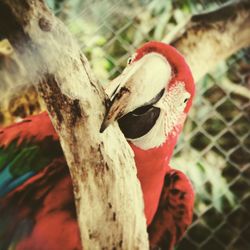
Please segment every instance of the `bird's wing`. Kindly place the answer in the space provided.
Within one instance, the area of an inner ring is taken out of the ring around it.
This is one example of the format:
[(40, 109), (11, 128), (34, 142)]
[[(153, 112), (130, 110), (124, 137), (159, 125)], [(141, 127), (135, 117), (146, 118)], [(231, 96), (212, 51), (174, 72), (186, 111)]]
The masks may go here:
[(41, 114), (28, 118), (21, 122), (0, 130), (0, 197), (2, 197), (19, 186), (31, 177), (35, 175), (44, 168), (54, 159), (63, 155), (56, 133), (46, 112)]
[(148, 229), (149, 236), (151, 249), (157, 249), (172, 250), (175, 244), (181, 239), (187, 228), (191, 224), (192, 220), (193, 213), (194, 199), (194, 192), (191, 183), (185, 174), (178, 170), (172, 169), (165, 176), (164, 184), (161, 195), (158, 208), (153, 220)]
[(78, 225), (76, 222), (76, 217), (71, 178), (61, 148), (58, 138), (47, 114), (42, 112), (42, 114), (30, 117), (21, 122), (0, 130), (0, 249), (19, 249), (80, 249), (80, 241)]

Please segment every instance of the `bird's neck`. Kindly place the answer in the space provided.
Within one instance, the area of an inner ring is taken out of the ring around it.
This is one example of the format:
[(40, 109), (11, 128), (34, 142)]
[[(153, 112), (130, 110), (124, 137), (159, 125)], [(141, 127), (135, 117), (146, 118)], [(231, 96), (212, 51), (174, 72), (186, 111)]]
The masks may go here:
[(137, 175), (140, 182), (143, 194), (145, 210), (145, 213), (148, 225), (150, 224), (156, 211), (161, 192), (164, 179), (166, 172), (170, 170), (169, 163), (171, 157), (177, 140), (178, 135), (173, 133), (167, 137), (166, 141), (161, 146), (151, 149), (145, 150), (141, 149), (130, 142), (130, 145), (134, 152), (135, 156), (135, 161), (137, 169)]
[(134, 152), (135, 156), (135, 160), (137, 167), (138, 174), (144, 173), (142, 174), (147, 175), (149, 175), (161, 170), (164, 166), (164, 165), (168, 165), (170, 160), (173, 153), (174, 148), (177, 142), (178, 137), (182, 129), (182, 124), (181, 126), (180, 124), (178, 129), (171, 130), (173, 131), (166, 137), (165, 142), (161, 145), (157, 147), (145, 150), (140, 148), (132, 143), (133, 142), (129, 142), (130, 145)]

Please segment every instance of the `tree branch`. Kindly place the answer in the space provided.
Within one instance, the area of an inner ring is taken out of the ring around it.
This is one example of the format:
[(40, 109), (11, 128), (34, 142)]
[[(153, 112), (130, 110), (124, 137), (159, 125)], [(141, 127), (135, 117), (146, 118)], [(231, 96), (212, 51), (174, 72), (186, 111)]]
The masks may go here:
[[(84, 249), (147, 249), (148, 245), (142, 195), (139, 183), (136, 176), (136, 170), (132, 152), (117, 125), (111, 126), (104, 134), (100, 134), (99, 130), (105, 111), (105, 97), (103, 89), (93, 77), (86, 58), (81, 53), (73, 38), (60, 21), (50, 13), (42, 0), (2, 0), (0, 4), (0, 38), (6, 38), (14, 48), (15, 56), (24, 65), (25, 73), (21, 73), (16, 68), (15, 79), (24, 84), (37, 82), (39, 91), (45, 102), (53, 123), (59, 135), (61, 144), (69, 167), (73, 183), (78, 219)], [(11, 70), (7, 63), (2, 63), (0, 70), (0, 79), (5, 86), (10, 85), (13, 79), (10, 75)]]
[[(250, 45), (250, 34), (249, 30), (250, 24), (250, 0), (242, 0), (240, 1), (234, 1), (227, 4), (214, 11), (208, 12), (193, 16), (183, 29), (183, 33), (176, 39), (172, 43), (184, 56), (187, 60), (190, 66), (195, 79), (197, 81), (210, 71), (220, 62), (239, 50)], [(167, 36), (164, 41), (168, 40)]]

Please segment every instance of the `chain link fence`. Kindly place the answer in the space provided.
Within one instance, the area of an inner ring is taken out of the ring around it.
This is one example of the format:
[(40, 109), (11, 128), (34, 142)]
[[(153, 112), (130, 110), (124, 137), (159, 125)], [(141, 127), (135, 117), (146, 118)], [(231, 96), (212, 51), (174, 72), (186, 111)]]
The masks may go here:
[[(249, 190), (250, 170), (250, 107), (249, 90), (250, 76), (249, 51), (242, 51), (217, 68), (220, 74), (213, 72), (204, 77), (202, 81), (197, 84), (198, 90), (192, 111), (188, 119), (184, 133), (176, 149), (174, 163), (188, 164), (189, 165), (186, 171), (196, 188), (196, 204), (194, 220), (185, 237), (182, 241), (177, 249), (226, 249), (243, 250), (250, 249), (250, 194)], [(241, 92), (244, 88), (245, 92)]]
[[(232, 56), (228, 60), (218, 64), (216, 68), (197, 83), (197, 91), (194, 103), (183, 132), (176, 147), (174, 156), (172, 160), (172, 167), (177, 168), (187, 173), (195, 187), (196, 193), (195, 213), (193, 221), (185, 236), (176, 249), (181, 250), (246, 250), (250, 248), (250, 128), (250, 50), (245, 49)], [(47, 1), (60, 19), (61, 18), (78, 40), (84, 52), (87, 56), (98, 79), (105, 84), (119, 74), (126, 65), (127, 60), (142, 43), (149, 40), (162, 40), (174, 33), (177, 27), (182, 25), (191, 15), (220, 6), (224, 1), (190, 1), (165, 1), (161, 0), (145, 1), (130, 1), (114, 0), (92, 1), (88, 0), (58, 1)], [(35, 110), (41, 110), (39, 104)]]

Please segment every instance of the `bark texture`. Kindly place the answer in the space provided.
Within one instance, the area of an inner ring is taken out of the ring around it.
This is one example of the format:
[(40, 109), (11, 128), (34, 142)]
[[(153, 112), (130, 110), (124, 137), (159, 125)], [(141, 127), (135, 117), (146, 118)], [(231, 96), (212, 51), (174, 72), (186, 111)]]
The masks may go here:
[[(224, 60), (228, 57), (242, 48), (250, 46), (250, 0), (242, 0), (240, 1), (233, 1), (213, 11), (208, 12), (192, 16), (186, 26), (182, 27), (183, 32), (179, 31), (179, 36), (171, 44), (178, 49), (185, 57), (190, 66), (195, 79), (197, 81), (214, 68), (219, 62)], [(163, 40), (167, 41), (167, 38)]]
[[(105, 112), (105, 97), (103, 89), (93, 77), (87, 61), (72, 37), (61, 22), (49, 11), (42, 0), (2, 0), (0, 4), (0, 38), (8, 39), (14, 49), (9, 51), (2, 49), (3, 56), (9, 58), (2, 61), (0, 76), (3, 85), (9, 85), (11, 81), (36, 82), (39, 90), (45, 102), (53, 123), (58, 133), (72, 177), (79, 225), (84, 249), (148, 249), (148, 238), (146, 230), (146, 222), (143, 209), (142, 193), (136, 175), (136, 170), (132, 151), (120, 131), (117, 125), (112, 126), (102, 134), (98, 132)], [(16, 62), (22, 61), (23, 68), (19, 67)], [(11, 65), (6, 60), (15, 64)]]

